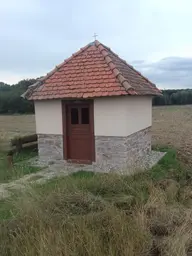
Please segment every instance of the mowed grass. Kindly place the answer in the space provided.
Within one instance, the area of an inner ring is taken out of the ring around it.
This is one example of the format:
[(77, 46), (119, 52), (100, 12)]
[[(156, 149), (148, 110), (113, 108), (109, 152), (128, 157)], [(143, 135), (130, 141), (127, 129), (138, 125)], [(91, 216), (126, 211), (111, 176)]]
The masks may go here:
[(71, 256), (75, 255), (90, 256), (102, 256), (106, 255), (113, 256), (157, 255), (168, 256), (189, 256), (192, 249), (192, 197), (191, 192), (192, 180), (191, 172), (184, 167), (176, 158), (176, 152), (170, 148), (165, 158), (161, 160), (157, 166), (146, 172), (131, 177), (114, 174), (102, 174), (88, 173), (82, 171), (61, 179), (54, 179), (43, 185), (35, 185), (28, 190), (2, 202), (0, 206), (0, 250), (2, 256), (7, 255), (21, 256), (48, 255)]

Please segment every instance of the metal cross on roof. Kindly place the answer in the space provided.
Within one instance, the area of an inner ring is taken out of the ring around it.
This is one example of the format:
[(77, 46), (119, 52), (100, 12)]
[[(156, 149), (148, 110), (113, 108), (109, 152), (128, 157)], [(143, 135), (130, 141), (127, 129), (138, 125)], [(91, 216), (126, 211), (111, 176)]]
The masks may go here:
[(93, 36), (94, 38), (96, 40), (98, 35), (97, 35), (95, 32)]

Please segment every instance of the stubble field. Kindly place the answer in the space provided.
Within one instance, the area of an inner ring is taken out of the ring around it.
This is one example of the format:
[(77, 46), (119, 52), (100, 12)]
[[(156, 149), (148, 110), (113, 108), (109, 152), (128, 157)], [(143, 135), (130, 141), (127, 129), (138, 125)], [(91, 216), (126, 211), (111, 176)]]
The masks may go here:
[(192, 106), (171, 106), (167, 107), (157, 107), (153, 108), (153, 127), (152, 125), (153, 145), (168, 146), (172, 147), (176, 149), (178, 154), (178, 158), (184, 163), (189, 166), (192, 166)]
[(10, 139), (16, 136), (22, 135), (26, 135), (35, 133), (35, 119), (34, 115), (0, 115), (0, 138), (5, 139)]

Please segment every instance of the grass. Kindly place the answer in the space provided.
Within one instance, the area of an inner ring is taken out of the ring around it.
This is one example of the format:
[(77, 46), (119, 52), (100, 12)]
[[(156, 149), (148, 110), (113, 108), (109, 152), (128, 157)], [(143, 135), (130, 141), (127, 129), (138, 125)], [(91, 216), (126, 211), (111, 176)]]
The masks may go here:
[(1, 169), (0, 174), (0, 184), (3, 183), (9, 182), (13, 180), (16, 180), (24, 176), (25, 175), (38, 172), (41, 169), (37, 167), (29, 166), (26, 164), (21, 164), (14, 167), (15, 168), (8, 169), (5, 167), (1, 165), (0, 166)]
[(60, 179), (53, 179), (43, 185), (33, 185), (29, 190), (19, 193), (7, 201), (2, 201), (0, 205), (0, 250), (2, 256), (7, 255), (21, 256), (26, 255), (61, 255), (71, 256), (75, 255), (90, 256), (98, 256), (107, 255), (112, 256), (121, 255), (137, 256), (159, 255), (184, 256), (189, 255), (192, 245), (192, 199), (191, 190), (192, 182), (191, 173), (176, 157), (176, 151), (172, 149), (165, 149), (169, 152), (156, 166), (149, 171), (132, 176), (120, 176), (116, 174), (101, 174), (82, 171)]
[(190, 171), (185, 167), (183, 163), (182, 163), (178, 160), (176, 150), (171, 148), (161, 147), (156, 147), (155, 149), (163, 152), (167, 152), (167, 153), (159, 162), (155, 167), (151, 169), (149, 173), (150, 173), (151, 178), (157, 179), (161, 179), (162, 177), (167, 178), (173, 178), (180, 182), (186, 180), (188, 175), (190, 175)]
[[(27, 149), (28, 148), (23, 149), (20, 153), (17, 153), (13, 155), (13, 161), (14, 165), (13, 167), (9, 166), (7, 158), (7, 153), (10, 149), (8, 140), (10, 139), (8, 135), (0, 130), (0, 184), (3, 183), (18, 179), (27, 174), (34, 173), (40, 170), (40, 168), (29, 166), (26, 161), (31, 158), (37, 156), (37, 152), (35, 150)], [(1, 121), (1, 117), (0, 117), (0, 123)], [(6, 117), (7, 116), (3, 117), (6, 118)]]
[[(151, 256), (187, 256), (192, 255), (192, 145), (191, 137), (192, 113), (190, 106), (179, 106), (174, 108), (163, 107), (153, 109), (153, 143), (156, 149), (169, 152), (152, 170), (132, 176), (120, 176), (116, 174), (96, 174), (82, 171), (60, 179), (53, 179), (43, 185), (34, 185), (26, 191), (19, 192), (9, 199), (0, 202), (0, 250), (2, 256), (30, 256), (37, 255), (42, 256), (46, 255), (71, 256), (101, 256), (105, 255), (112, 256)], [(18, 117), (9, 117), (10, 122), (4, 117), (2, 124), (6, 123), (6, 128), (9, 137), (18, 132), (16, 128), (27, 134), (33, 125), (28, 125), (26, 120), (32, 117), (28, 116), (19, 121)], [(14, 159), (20, 164), (19, 160), (26, 159), (27, 154)]]
[(7, 161), (7, 157), (5, 153), (0, 153), (0, 184), (3, 183), (18, 179), (27, 174), (35, 173), (39, 171), (42, 168), (37, 167), (29, 166), (27, 162), (24, 162), (27, 160), (37, 155), (37, 152), (29, 150), (23, 150), (21, 153), (17, 154), (14, 155), (14, 167), (9, 169)]
[(25, 149), (20, 152), (21, 153), (15, 154), (14, 153), (13, 160), (13, 161), (17, 163), (20, 162), (24, 161), (29, 160), (29, 159), (37, 156), (37, 151), (35, 150), (33, 150), (25, 148)]
[(17, 120), (16, 124), (18, 125), (19, 120), (23, 125), (22, 119), (21, 118), (27, 122), (31, 117), (29, 116), (0, 116), (0, 125), (2, 121), (2, 120), (7, 121), (5, 120), (13, 121), (13, 124), (5, 123), (3, 127), (7, 127), (8, 128), (7, 132), (2, 131), (2, 126), (0, 126), (1, 127), (0, 132), (0, 184), (3, 183), (18, 179), (27, 174), (34, 173), (40, 170), (40, 168), (29, 166), (26, 161), (27, 160), (33, 157), (37, 156), (37, 152), (33, 150), (25, 148), (19, 153), (14, 154), (13, 157), (13, 161), (14, 165), (13, 168), (9, 166), (7, 158), (7, 152), (10, 150), (9, 141), (11, 137), (9, 133), (10, 133), (10, 129), (15, 129), (14, 126), (14, 120)]

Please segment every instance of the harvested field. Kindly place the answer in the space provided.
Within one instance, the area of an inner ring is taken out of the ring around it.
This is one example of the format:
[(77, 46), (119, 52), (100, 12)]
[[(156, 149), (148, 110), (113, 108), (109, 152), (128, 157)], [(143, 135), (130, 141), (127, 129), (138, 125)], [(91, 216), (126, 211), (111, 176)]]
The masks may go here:
[(168, 145), (175, 148), (177, 150), (178, 156), (181, 161), (189, 166), (192, 166), (192, 105), (188, 106), (177, 106), (161, 107), (157, 107), (153, 108), (153, 125), (152, 129), (153, 135), (153, 144), (156, 145), (166, 146)]
[(35, 119), (34, 115), (3, 115), (1, 116), (0, 117), (0, 139), (1, 137), (5, 138), (6, 137), (8, 139), (12, 138), (15, 136), (22, 134), (22, 135), (26, 135), (35, 133)]

